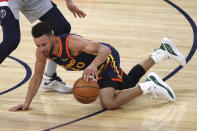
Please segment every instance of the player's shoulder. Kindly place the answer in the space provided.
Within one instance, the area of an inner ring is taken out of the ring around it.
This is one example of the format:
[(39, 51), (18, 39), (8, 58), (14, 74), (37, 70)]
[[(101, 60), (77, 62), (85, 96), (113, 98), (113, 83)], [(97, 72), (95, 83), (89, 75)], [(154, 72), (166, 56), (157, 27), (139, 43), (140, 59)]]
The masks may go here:
[(70, 37), (68, 37), (67, 44), (69, 49), (73, 51), (78, 51), (82, 49), (86, 44), (86, 40), (84, 39), (82, 39), (84, 38), (80, 36), (75, 34), (70, 34)]
[(82, 36), (75, 34), (70, 34), (69, 37), (69, 42), (79, 42), (77, 41), (81, 42), (79, 41), (84, 41), (84, 38)]

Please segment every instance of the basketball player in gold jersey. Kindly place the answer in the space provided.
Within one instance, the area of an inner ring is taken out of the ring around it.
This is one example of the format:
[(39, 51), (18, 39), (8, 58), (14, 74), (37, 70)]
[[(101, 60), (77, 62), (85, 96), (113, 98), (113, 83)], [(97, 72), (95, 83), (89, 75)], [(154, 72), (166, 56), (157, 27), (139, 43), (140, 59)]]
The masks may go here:
[[(146, 59), (132, 68), (128, 74), (124, 73), (120, 66), (120, 59), (117, 50), (110, 45), (106, 43), (95, 42), (87, 40), (78, 35), (74, 34), (63, 34), (58, 37), (55, 37), (49, 24), (41, 22), (36, 25), (32, 28), (32, 33), (34, 40), (36, 47), (37, 45), (36, 57), (35, 70), (33, 75), (29, 84), (27, 95), (24, 103), (10, 108), (10, 111), (25, 110), (29, 109), (29, 107), (33, 99), (36, 94), (41, 83), (47, 59), (50, 59), (58, 64), (67, 70), (75, 71), (82, 70), (84, 71), (82, 76), (87, 82), (90, 76), (99, 83), (100, 88), (100, 92), (99, 97), (101, 106), (105, 109), (115, 109), (128, 102), (140, 95), (149, 93), (155, 95), (160, 95), (164, 96), (167, 100), (171, 101), (175, 101), (175, 95), (171, 87), (162, 80), (157, 74), (152, 72), (148, 74), (147, 82), (137, 84), (142, 76), (156, 63), (171, 58), (176, 60), (182, 65), (186, 64), (185, 58), (172, 42), (166, 38), (163, 38), (161, 46), (156, 50)], [(117, 94), (117, 89), (119, 91)]]

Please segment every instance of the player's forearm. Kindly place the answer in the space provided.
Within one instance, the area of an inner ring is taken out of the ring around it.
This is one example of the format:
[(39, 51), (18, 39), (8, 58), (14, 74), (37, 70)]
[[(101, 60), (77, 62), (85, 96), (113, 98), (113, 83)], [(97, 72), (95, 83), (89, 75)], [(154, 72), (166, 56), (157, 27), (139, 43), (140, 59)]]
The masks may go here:
[(67, 2), (65, 3), (74, 2), (72, 0), (64, 0)]
[(98, 50), (97, 57), (93, 60), (91, 64), (97, 67), (103, 63), (111, 53), (111, 49), (109, 47), (102, 45)]
[(40, 75), (39, 77), (34, 75), (31, 79), (29, 85), (27, 94), (25, 102), (25, 105), (26, 103), (29, 107), (30, 105), (32, 100), (37, 93), (39, 87), (41, 83), (42, 78)]

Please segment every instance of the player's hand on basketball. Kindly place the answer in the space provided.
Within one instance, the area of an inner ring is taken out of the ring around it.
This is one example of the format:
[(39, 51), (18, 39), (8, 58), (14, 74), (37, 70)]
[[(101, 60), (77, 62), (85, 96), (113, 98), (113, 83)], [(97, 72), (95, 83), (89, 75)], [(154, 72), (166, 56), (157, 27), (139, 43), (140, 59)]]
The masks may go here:
[(83, 79), (87, 81), (90, 79), (88, 78), (92, 78), (95, 82), (96, 81), (98, 80), (97, 67), (92, 65), (89, 65), (84, 71), (82, 77), (85, 78)]
[(81, 10), (71, 1), (69, 2), (67, 2), (67, 6), (69, 10), (73, 13), (74, 16), (77, 17), (77, 14), (81, 19), (82, 17), (85, 18), (86, 14)]
[(22, 110), (28, 110), (29, 108), (30, 107), (26, 104), (20, 104), (18, 105), (13, 107), (9, 109), (9, 111), (13, 111), (11, 112)]

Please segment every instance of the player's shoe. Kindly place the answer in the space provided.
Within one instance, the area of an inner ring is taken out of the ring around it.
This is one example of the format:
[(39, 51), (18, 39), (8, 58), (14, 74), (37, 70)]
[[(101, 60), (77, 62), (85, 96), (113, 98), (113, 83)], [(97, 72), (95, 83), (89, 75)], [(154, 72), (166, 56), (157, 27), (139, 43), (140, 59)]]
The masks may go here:
[(183, 55), (182, 54), (173, 43), (174, 42), (171, 42), (168, 38), (164, 37), (162, 41), (162, 43), (160, 47), (161, 48), (156, 49), (150, 56), (154, 61), (156, 63), (157, 63), (163, 60), (168, 60), (170, 57), (170, 59), (174, 59), (180, 64), (183, 66), (186, 64), (186, 61)]
[(41, 85), (41, 88), (45, 89), (47, 91), (55, 91), (63, 93), (71, 93), (73, 88), (72, 87), (72, 86), (65, 83), (61, 80), (61, 78), (56, 75), (56, 72), (52, 77), (46, 76), (44, 73)]
[(174, 102), (176, 98), (175, 95), (175, 94), (172, 88), (161, 79), (156, 73), (152, 72), (151, 71), (148, 75), (148, 77), (145, 83), (140, 83), (139, 85), (141, 88), (143, 92), (143, 94), (147, 94), (151, 93), (154, 97), (157, 97), (157, 95), (161, 95), (162, 96), (168, 100)]

